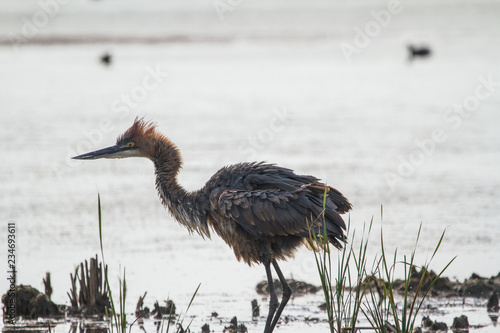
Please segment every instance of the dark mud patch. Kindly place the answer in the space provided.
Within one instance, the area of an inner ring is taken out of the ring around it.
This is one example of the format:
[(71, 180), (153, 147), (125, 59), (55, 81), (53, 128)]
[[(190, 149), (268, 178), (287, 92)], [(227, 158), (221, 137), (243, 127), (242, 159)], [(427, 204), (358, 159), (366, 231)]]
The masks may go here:
[[(431, 296), (438, 297), (462, 297), (489, 298), (500, 293), (500, 274), (488, 278), (482, 277), (477, 274), (473, 273), (470, 278), (466, 279), (462, 282), (456, 281), (452, 281), (446, 277), (439, 277), (432, 287)], [(417, 289), (422, 279), (422, 284), (421, 289), (425, 290), (429, 288), (433, 280), (436, 278), (437, 274), (432, 271), (418, 271), (414, 266), (409, 285), (411, 290), (417, 290)], [(404, 294), (405, 284), (405, 280), (395, 280), (392, 287), (399, 292)]]
[(433, 321), (430, 317), (426, 316), (428, 317), (423, 317), (421, 325), (421, 329), (420, 331), (424, 330), (425, 331), (447, 331), (448, 329), (448, 325), (443, 322)]
[(8, 315), (11, 310), (11, 306), (9, 305), (15, 304), (16, 318), (20, 316), (27, 319), (37, 319), (41, 317), (58, 317), (63, 315), (59, 308), (55, 303), (51, 301), (47, 295), (34, 288), (29, 285), (19, 285), (15, 287), (15, 293), (8, 292), (2, 296), (3, 309), (4, 313)]
[(458, 330), (459, 329), (468, 329), (470, 325), (469, 324), (468, 317), (464, 315), (459, 316), (461, 317), (455, 317), (452, 324), (451, 328), (454, 329)]
[(482, 277), (476, 274), (472, 274), (470, 278), (467, 279), (461, 284), (456, 285), (455, 287), (459, 296), (470, 297), (474, 297), (483, 298), (490, 297), (493, 293), (497, 295), (500, 294), (500, 273), (494, 277), (486, 278)]
[(172, 300), (169, 300), (165, 301), (165, 306), (160, 306), (158, 301), (155, 302), (153, 312), (150, 314), (156, 319), (161, 319), (165, 316), (171, 316), (176, 314), (176, 307), (173, 301)]
[(491, 296), (488, 301), (487, 306), (488, 312), (498, 312), (499, 310), (499, 303), (498, 292), (493, 292)]
[(247, 328), (244, 324), (239, 324), (238, 326), (238, 321), (236, 316), (232, 318), (230, 322), (230, 325), (226, 327), (224, 327), (223, 333), (248, 333), (248, 329)]
[[(490, 307), (498, 310), (498, 300), (497, 295), (500, 295), (500, 274), (488, 278), (482, 277), (477, 274), (473, 273), (470, 278), (466, 279), (462, 282), (457, 281), (453, 281), (447, 277), (439, 277), (432, 287), (430, 296), (439, 297), (462, 297), (489, 298), (493, 295), (497, 298), (492, 299)], [(422, 279), (422, 283), (421, 290), (429, 289), (432, 282), (438, 275), (432, 271), (423, 271), (413, 267), (412, 275), (409, 284), (409, 289), (416, 291)], [(292, 296), (300, 296), (308, 294), (314, 294), (321, 290), (321, 287), (310, 284), (305, 282), (292, 279), (286, 279), (292, 290)], [(269, 287), (267, 281), (261, 281), (256, 285), (256, 290), (259, 295), (269, 295)], [(398, 279), (393, 282), (393, 288), (403, 295), (406, 281)], [(278, 294), (282, 294), (282, 287), (280, 281), (275, 278), (274, 283), (275, 290)]]
[[(311, 284), (302, 281), (298, 281), (293, 279), (287, 279), (287, 282), (292, 290), (292, 296), (300, 296), (308, 294), (314, 294), (321, 290), (321, 287), (315, 286)], [(269, 295), (269, 285), (267, 281), (262, 281), (257, 284), (256, 288), (256, 292), (260, 295)], [(275, 279), (273, 283), (277, 294), (282, 294), (282, 286), (279, 280)]]

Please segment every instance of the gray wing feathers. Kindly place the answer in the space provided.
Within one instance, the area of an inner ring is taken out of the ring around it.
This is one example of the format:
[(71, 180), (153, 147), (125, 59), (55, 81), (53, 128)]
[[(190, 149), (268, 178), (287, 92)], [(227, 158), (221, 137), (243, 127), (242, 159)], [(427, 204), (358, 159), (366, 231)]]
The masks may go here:
[(296, 175), (292, 170), (265, 163), (242, 163), (221, 169), (207, 184), (210, 191), (208, 195), (213, 209), (223, 216), (236, 222), (254, 237), (259, 238), (269, 236), (281, 236), (294, 235), (308, 238), (309, 234), (308, 223), (313, 225), (314, 233), (323, 232), (323, 200), (326, 188), (327, 195), (324, 216), (325, 226), (330, 240), (335, 246), (340, 246), (337, 240), (343, 240), (343, 231), (346, 225), (338, 213), (345, 213), (351, 209), (351, 203), (338, 191), (321, 183), (318, 179), (312, 176)]
[[(240, 190), (226, 190), (222, 192), (218, 200), (220, 208), (225, 216), (234, 220), (248, 232), (256, 238), (267, 236), (280, 236), (293, 235), (306, 237), (310, 234), (308, 225), (312, 225), (315, 232), (322, 230), (323, 222), (323, 202), (304, 186), (290, 193), (275, 189), (250, 191)], [(325, 214), (326, 227), (328, 235), (334, 238), (341, 238), (345, 227), (344, 221), (335, 210), (336, 206), (331, 200), (327, 200)]]

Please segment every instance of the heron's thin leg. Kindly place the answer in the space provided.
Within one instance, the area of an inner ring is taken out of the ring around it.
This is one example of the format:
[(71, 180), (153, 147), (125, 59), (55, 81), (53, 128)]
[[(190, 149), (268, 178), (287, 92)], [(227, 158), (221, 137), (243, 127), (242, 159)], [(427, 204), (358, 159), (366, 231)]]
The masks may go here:
[(285, 278), (281, 270), (278, 265), (277, 261), (273, 259), (272, 263), (279, 278), (282, 285), (283, 294), (282, 296), (282, 300), (278, 309), (275, 314), (274, 319), (271, 325), (271, 331), (274, 329), (281, 315), (281, 314), (290, 298), (292, 291)]
[(264, 332), (265, 333), (271, 333), (274, 327), (275, 326), (271, 326), (276, 309), (278, 305), (278, 301), (275, 290), (271, 271), (270, 262), (269, 261), (265, 262), (264, 263), (264, 264), (268, 281), (269, 291), (270, 294), (269, 311)]

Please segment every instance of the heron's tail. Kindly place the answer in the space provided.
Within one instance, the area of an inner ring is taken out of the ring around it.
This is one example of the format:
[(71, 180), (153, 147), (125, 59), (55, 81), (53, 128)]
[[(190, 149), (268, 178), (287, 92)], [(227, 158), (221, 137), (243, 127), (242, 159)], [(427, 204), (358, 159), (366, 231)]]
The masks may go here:
[(337, 207), (336, 211), (341, 214), (343, 214), (351, 210), (352, 209), (352, 205), (349, 201), (341, 192), (336, 189), (332, 187), (329, 187), (328, 195), (328, 199), (330, 199)]
[(309, 222), (309, 239), (313, 242), (309, 242), (308, 246), (310, 249), (317, 250), (320, 248), (326, 249), (329, 242), (340, 250), (346, 242), (346, 237), (344, 233), (346, 229), (345, 223), (340, 214), (348, 212), (352, 207), (351, 203), (339, 191), (332, 187), (319, 183), (308, 186), (312, 193), (309, 199), (313, 204), (312, 208), (313, 220)]

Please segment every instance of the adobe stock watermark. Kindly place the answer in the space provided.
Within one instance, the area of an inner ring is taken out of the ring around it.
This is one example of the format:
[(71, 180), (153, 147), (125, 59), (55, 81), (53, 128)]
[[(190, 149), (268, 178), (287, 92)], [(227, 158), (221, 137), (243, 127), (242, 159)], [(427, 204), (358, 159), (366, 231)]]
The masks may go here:
[(22, 26), (19, 34), (11, 32), (8, 35), (11, 45), (17, 52), (19, 45), (27, 43), (38, 35), (41, 29), (45, 28), (53, 18), (57, 16), (60, 13), (61, 7), (66, 5), (72, 0), (40, 0), (37, 2), (39, 9), (28, 17), (24, 16), (21, 18)]
[(7, 281), (9, 281), (9, 289), (2, 300), (4, 303), (4, 309), (3, 322), (14, 325), (17, 321), (17, 291), (16, 289), (17, 273), (16, 269), (17, 265), (16, 257), (17, 259), (16, 245), (18, 242), (16, 235), (16, 222), (7, 222), (7, 237), (6, 241), (7, 259), (6, 271), (7, 277)]
[(294, 115), (285, 108), (280, 109), (274, 109), (271, 117), (267, 126), (263, 128), (255, 135), (250, 136), (239, 145), (239, 152), (244, 155), (246, 155), (249, 160), (254, 160), (257, 156), (257, 152), (265, 148), (265, 145), (273, 141), (278, 133), (282, 132), (291, 122), (293, 119)]
[(242, 4), (244, 0), (214, 0), (212, 3), (213, 7), (217, 14), (220, 20), (223, 21), (225, 20), (225, 14), (228, 12), (233, 12), (236, 8)]
[(352, 43), (343, 42), (338, 45), (347, 62), (350, 63), (352, 55), (361, 53), (361, 51), (369, 45), (373, 39), (379, 36), (383, 28), (387, 27), (391, 23), (393, 15), (399, 14), (403, 9), (403, 7), (400, 0), (390, 0), (387, 4), (386, 9), (382, 9), (378, 11), (372, 10), (371, 9), (370, 14), (373, 19), (369, 21), (364, 25), (363, 29), (358, 26), (354, 28), (355, 35), (354, 35)]
[[(127, 92), (122, 94), (111, 103), (111, 112), (116, 115), (121, 119), (129, 116), (130, 112), (139, 107), (140, 103), (146, 100), (152, 90), (157, 89), (169, 74), (163, 70), (157, 65), (154, 69), (148, 66), (145, 74), (139, 84), (135, 85)], [(71, 159), (71, 157), (95, 150), (101, 145), (105, 134), (115, 130), (115, 126), (111, 117), (104, 117), (100, 122), (98, 126), (89, 130), (85, 129), (82, 131), (83, 139), (74, 146), (68, 148), (63, 162), (55, 162), (52, 166), (54, 172), (60, 180), (63, 176), (70, 173), (82, 163)]]
[(453, 104), (451, 108), (445, 110), (442, 117), (447, 127), (443, 126), (433, 129), (429, 137), (419, 140), (414, 141), (416, 147), (406, 156), (398, 156), (399, 163), (395, 172), (386, 172), (384, 176), (387, 184), (390, 190), (388, 194), (393, 194), (397, 186), (401, 184), (408, 178), (414, 174), (417, 168), (423, 164), (429, 157), (435, 153), (437, 146), (447, 141), (450, 130), (455, 130), (459, 129), (463, 122), (463, 120), (468, 118), (477, 110), (481, 103), (491, 97), (494, 92), (500, 87), (500, 81), (494, 81), (493, 75), (489, 74), (487, 77), (481, 76), (478, 79), (479, 82), (474, 89), (474, 93), (465, 97), (462, 102)]

